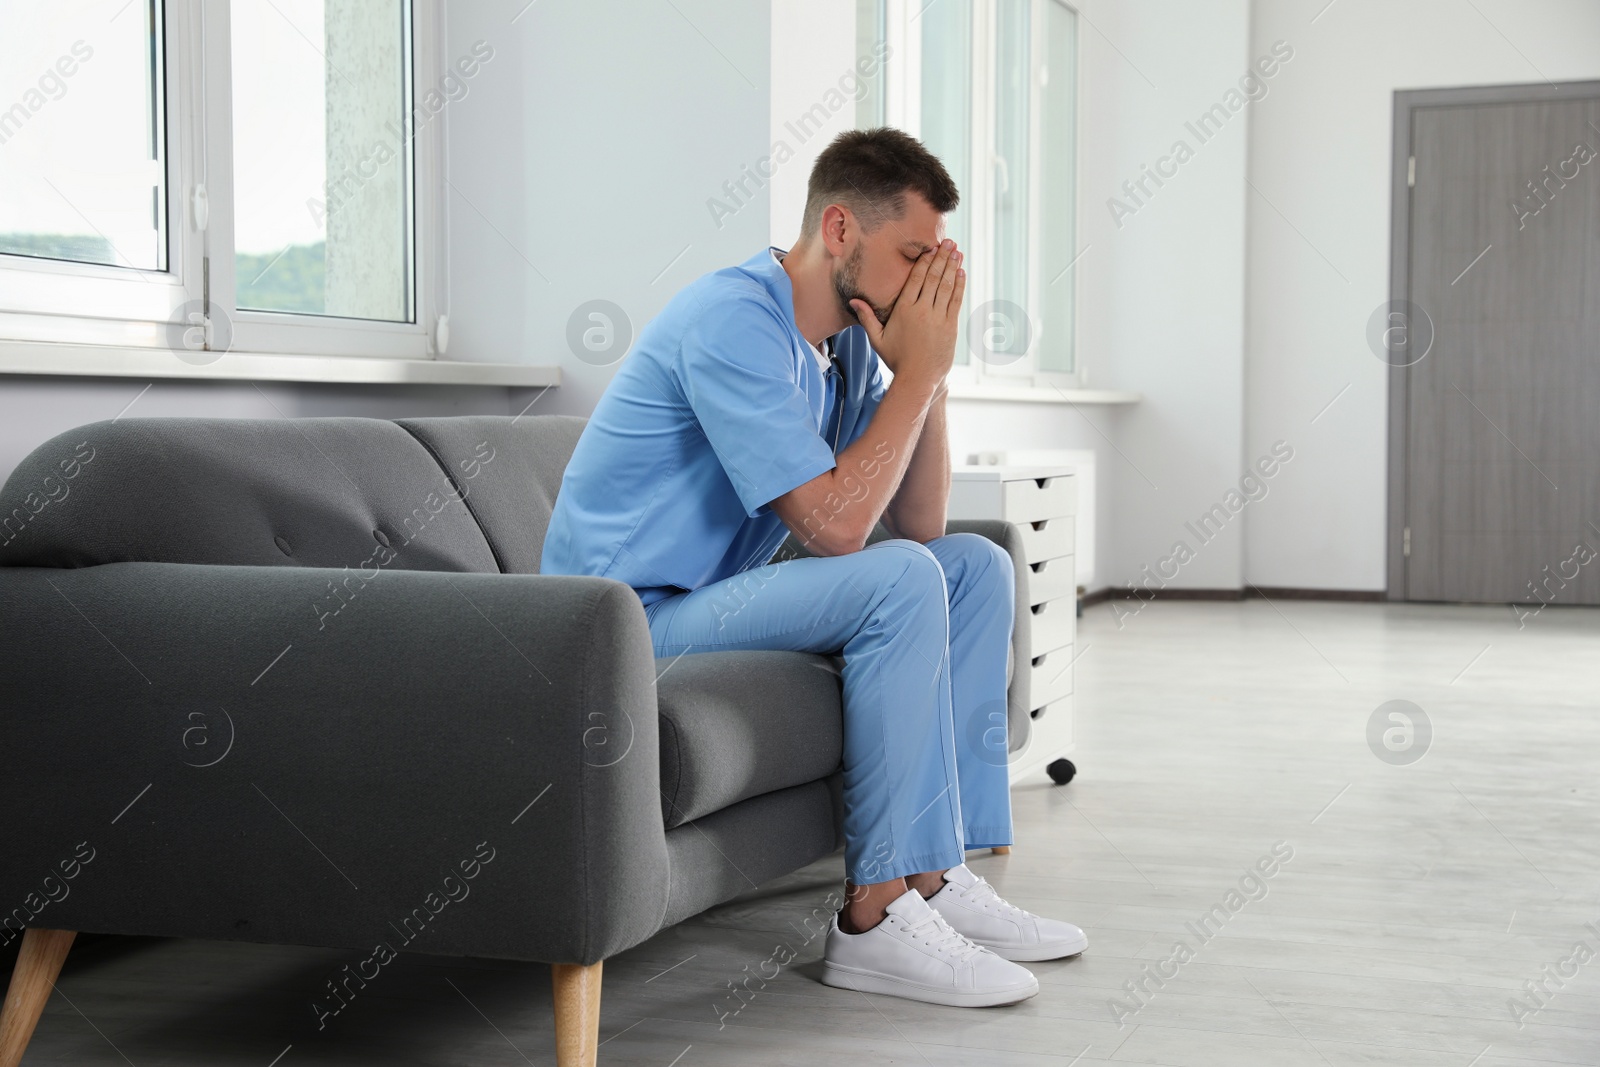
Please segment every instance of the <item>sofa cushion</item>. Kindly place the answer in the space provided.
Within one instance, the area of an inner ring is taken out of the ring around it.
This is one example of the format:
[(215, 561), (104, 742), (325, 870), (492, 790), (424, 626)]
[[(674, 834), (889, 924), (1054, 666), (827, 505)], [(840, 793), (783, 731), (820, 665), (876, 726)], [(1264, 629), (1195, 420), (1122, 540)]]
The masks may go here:
[(229, 565), (343, 568), (375, 575), (379, 569), (492, 572), (499, 569), (486, 539), (438, 463), (414, 436), (391, 420), (351, 417), (272, 419), (132, 417), (85, 424), (40, 445), (17, 466), (0, 493), (0, 566), (85, 567), (114, 562), (156, 562)]
[(690, 652), (674, 659), (657, 659), (662, 803), (663, 817), (669, 829), (755, 796), (825, 778), (841, 767), (842, 755), (840, 658), (792, 651), (739, 651)]

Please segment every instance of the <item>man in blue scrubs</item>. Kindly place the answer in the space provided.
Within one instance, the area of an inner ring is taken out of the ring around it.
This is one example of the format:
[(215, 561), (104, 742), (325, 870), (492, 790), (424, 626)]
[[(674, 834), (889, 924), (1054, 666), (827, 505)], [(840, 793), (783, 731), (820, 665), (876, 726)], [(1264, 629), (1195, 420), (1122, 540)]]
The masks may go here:
[[(1080, 928), (1012, 906), (963, 864), (964, 850), (1012, 844), (1008, 775), (1004, 761), (965, 743), (966, 725), (1004, 707), (1015, 581), (1010, 555), (979, 534), (944, 534), (950, 477), (944, 400), (966, 280), (961, 254), (943, 234), (959, 193), (942, 164), (916, 140), (892, 127), (843, 133), (815, 160), (799, 239), (787, 253), (771, 247), (689, 284), (649, 323), (597, 405), (566, 469), (543, 548), (542, 573), (603, 575), (629, 583), (641, 597), (658, 658), (729, 649), (785, 649), (842, 655), (847, 900), (825, 940), (824, 982), (942, 1004), (976, 1006), (1011, 1003), (1037, 993), (1037, 979), (1017, 962), (1074, 955), (1087, 945)], [(770, 562), (791, 531), (814, 556)], [(893, 537), (865, 545), (880, 519)], [(1004, 732), (1001, 713), (985, 737)]]

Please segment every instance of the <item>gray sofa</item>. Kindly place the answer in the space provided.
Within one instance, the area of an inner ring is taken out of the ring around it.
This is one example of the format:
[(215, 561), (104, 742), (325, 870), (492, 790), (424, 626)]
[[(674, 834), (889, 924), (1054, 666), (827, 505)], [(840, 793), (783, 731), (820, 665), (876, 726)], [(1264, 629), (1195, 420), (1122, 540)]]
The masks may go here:
[[(0, 491), (0, 733), (4, 746), (0, 942), (22, 945), (0, 1032), (0, 1067), (19, 1059), (75, 931), (347, 948), (351, 965), (307, 993), (307, 1020), (326, 1027), (396, 951), (504, 958), (555, 964), (557, 1048), (562, 1066), (594, 1063), (601, 962), (677, 922), (840, 848), (841, 707), (837, 657), (789, 652), (706, 652), (657, 662), (640, 602), (625, 584), (606, 578), (538, 575), (541, 544), (563, 471), (586, 420), (576, 417), (124, 419), (86, 424), (38, 446)], [(1014, 650), (1029, 647), (1022, 547), (1014, 528), (999, 522), (962, 522), (1009, 549), (1020, 577)], [(1010, 747), (1021, 747), (1029, 724), (1013, 656)]]

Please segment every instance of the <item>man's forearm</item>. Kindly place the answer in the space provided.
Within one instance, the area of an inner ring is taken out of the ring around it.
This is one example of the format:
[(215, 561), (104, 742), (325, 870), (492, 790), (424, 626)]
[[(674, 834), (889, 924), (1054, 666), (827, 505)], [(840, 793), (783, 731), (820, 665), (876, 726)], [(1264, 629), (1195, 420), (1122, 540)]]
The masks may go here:
[(945, 534), (951, 471), (945, 404), (948, 386), (942, 382), (930, 404), (906, 472), (894, 497), (886, 510), (885, 525), (898, 536), (924, 543)]
[[(888, 509), (911, 468), (924, 422), (944, 385), (909, 378), (892, 380), (879, 406), (859, 438), (839, 453), (836, 468), (815, 480), (822, 485), (820, 498), (813, 503), (799, 501), (797, 514), (783, 516), (810, 551), (820, 554), (842, 554), (860, 550), (879, 519), (898, 537)], [(780, 497), (773, 508), (782, 515), (787, 500)]]

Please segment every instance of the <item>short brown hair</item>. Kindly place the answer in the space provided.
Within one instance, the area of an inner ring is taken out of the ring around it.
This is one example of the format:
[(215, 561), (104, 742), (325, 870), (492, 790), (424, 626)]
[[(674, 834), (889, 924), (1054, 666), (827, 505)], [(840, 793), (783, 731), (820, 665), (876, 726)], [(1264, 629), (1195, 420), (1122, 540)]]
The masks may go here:
[(941, 215), (954, 210), (959, 202), (958, 188), (939, 159), (918, 140), (892, 126), (842, 132), (817, 157), (810, 175), (800, 237), (811, 237), (819, 231), (822, 212), (829, 203), (842, 203), (859, 217), (865, 230), (874, 231), (885, 221), (903, 216), (906, 205), (905, 195), (909, 190), (918, 193)]

